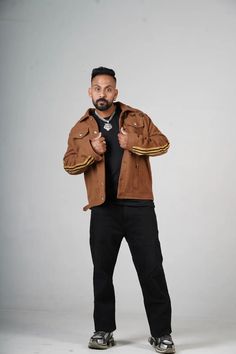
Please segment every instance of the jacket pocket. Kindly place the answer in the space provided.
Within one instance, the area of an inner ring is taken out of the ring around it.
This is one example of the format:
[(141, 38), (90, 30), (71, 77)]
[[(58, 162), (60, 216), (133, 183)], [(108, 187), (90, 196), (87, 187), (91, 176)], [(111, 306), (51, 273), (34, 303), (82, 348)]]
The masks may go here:
[(129, 132), (132, 133), (137, 133), (135, 134), (139, 135), (143, 134), (143, 130), (144, 126), (143, 122), (138, 120), (134, 120), (132, 121), (126, 122), (126, 126), (128, 134)]
[(85, 128), (80, 130), (75, 134), (74, 138), (77, 139), (82, 139), (86, 136), (88, 135), (89, 131), (89, 129), (87, 128)]
[(142, 128), (144, 126), (143, 122), (141, 122), (137, 120), (138, 121), (130, 121), (126, 123), (128, 127), (129, 126), (130, 126), (134, 128)]

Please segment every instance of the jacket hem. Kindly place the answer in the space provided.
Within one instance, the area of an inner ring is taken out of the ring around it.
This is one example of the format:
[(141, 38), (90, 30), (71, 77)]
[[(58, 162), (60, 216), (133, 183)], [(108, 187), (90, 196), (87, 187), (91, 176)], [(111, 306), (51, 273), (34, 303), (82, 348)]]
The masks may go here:
[[(128, 195), (127, 194), (124, 196), (121, 195), (117, 196), (117, 199), (128, 199), (145, 200), (150, 200), (154, 201), (154, 197), (149, 195), (138, 196)], [(92, 203), (92, 202), (83, 207), (83, 211), (86, 211), (91, 208), (95, 206), (103, 205), (104, 201), (101, 202), (96, 202)]]

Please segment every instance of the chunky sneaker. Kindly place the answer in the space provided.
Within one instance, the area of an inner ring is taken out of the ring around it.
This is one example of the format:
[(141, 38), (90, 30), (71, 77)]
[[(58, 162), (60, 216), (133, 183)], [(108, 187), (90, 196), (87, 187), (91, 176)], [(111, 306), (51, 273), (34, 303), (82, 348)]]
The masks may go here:
[(148, 340), (151, 345), (155, 348), (156, 352), (161, 353), (175, 353), (175, 348), (174, 343), (172, 339), (171, 335), (165, 335), (158, 338), (156, 337), (150, 337), (149, 340)]
[(113, 337), (113, 333), (111, 332), (100, 331), (96, 331), (90, 339), (88, 346), (89, 348), (94, 349), (107, 349), (110, 347), (115, 345), (114, 339)]

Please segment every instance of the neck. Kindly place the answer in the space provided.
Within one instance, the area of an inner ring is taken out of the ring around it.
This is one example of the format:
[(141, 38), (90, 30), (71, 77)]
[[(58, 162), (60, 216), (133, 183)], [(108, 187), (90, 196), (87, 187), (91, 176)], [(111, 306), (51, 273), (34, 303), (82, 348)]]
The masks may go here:
[(104, 118), (108, 117), (113, 114), (115, 110), (115, 107), (114, 102), (111, 107), (107, 110), (105, 111), (101, 111), (97, 109), (96, 110), (96, 111), (100, 117)]

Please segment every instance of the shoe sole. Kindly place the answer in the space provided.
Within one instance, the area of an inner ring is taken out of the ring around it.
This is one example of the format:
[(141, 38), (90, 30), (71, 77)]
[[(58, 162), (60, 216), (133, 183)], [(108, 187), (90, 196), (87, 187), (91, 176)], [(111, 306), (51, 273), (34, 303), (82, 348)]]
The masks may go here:
[(92, 342), (89, 342), (88, 347), (91, 349), (97, 349), (102, 350), (107, 349), (115, 345), (115, 341), (114, 340), (110, 340), (106, 345), (102, 345), (95, 342), (96, 341)]
[(156, 352), (164, 354), (173, 354), (177, 351), (175, 351), (175, 347), (174, 346), (171, 348), (163, 349), (163, 350), (156, 347), (155, 344), (155, 343), (151, 337), (148, 340), (148, 341), (155, 350)]

